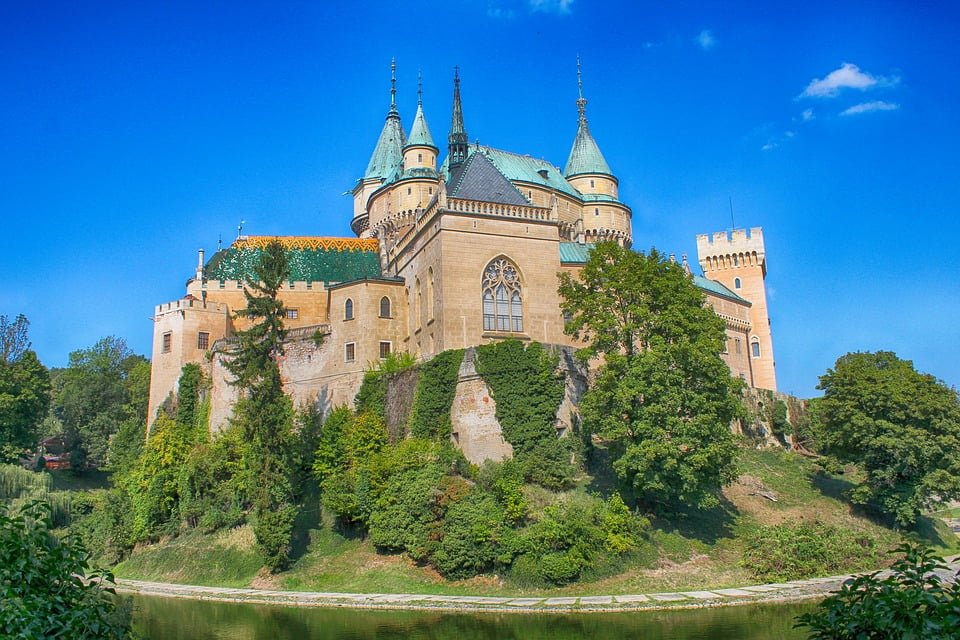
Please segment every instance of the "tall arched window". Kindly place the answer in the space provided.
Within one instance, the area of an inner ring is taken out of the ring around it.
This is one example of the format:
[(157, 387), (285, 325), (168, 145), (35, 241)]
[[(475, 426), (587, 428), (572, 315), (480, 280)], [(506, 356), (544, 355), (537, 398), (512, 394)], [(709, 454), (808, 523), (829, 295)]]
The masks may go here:
[(432, 267), (428, 269), (427, 292), (427, 318), (429, 322), (434, 319), (435, 308), (436, 304), (434, 297), (434, 273)]
[(735, 278), (734, 285), (735, 285), (735, 289), (740, 289), (742, 285), (741, 280), (740, 278)]
[(753, 338), (751, 342), (751, 353), (754, 358), (759, 358), (761, 355), (760, 345), (757, 338)]
[(420, 328), (422, 322), (421, 309), (422, 309), (421, 302), (422, 295), (421, 288), (421, 283), (418, 277), (415, 281), (415, 327)]
[(344, 304), (344, 320), (352, 320), (354, 317), (354, 307), (352, 299), (348, 298)]
[(516, 332), (523, 332), (522, 296), (520, 279), (515, 265), (505, 258), (496, 258), (484, 270), (482, 285), (483, 327), (485, 331)]
[(379, 314), (381, 318), (387, 318), (391, 317), (391, 302), (389, 297), (385, 296), (380, 299), (380, 312)]

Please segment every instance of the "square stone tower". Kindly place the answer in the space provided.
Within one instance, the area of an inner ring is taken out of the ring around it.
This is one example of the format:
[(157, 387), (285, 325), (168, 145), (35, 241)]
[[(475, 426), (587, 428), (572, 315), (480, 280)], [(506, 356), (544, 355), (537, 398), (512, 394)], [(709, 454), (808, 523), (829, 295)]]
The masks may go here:
[(776, 390), (775, 364), (765, 287), (765, 278), (767, 271), (762, 227), (755, 227), (748, 230), (736, 229), (731, 232), (717, 232), (710, 235), (700, 233), (697, 237), (698, 258), (705, 277), (719, 282), (751, 303), (750, 315), (751, 320), (748, 351), (755, 387)]

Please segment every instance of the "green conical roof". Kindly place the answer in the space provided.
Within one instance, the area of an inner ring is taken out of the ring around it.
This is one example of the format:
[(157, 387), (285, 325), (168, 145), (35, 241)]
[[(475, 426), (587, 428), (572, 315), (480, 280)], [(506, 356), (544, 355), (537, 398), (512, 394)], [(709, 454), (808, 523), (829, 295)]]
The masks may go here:
[(565, 178), (580, 174), (600, 174), (613, 175), (590, 131), (585, 117), (581, 117), (577, 134), (570, 152), (564, 171)]
[(586, 109), (587, 101), (583, 96), (582, 82), (580, 74), (580, 62), (578, 57), (577, 63), (578, 87), (579, 97), (577, 101), (579, 116), (578, 130), (564, 170), (565, 178), (581, 174), (600, 174), (613, 175), (589, 129), (586, 116)]
[(364, 174), (364, 179), (375, 178), (385, 179), (394, 173), (402, 162), (402, 150), (406, 142), (405, 135), (396, 102), (396, 96), (395, 61), (391, 62), (391, 105), (382, 131)]
[(422, 109), (422, 105), (418, 104), (417, 110), (410, 133), (409, 137), (406, 142), (406, 146), (428, 146), (437, 149), (430, 132)]

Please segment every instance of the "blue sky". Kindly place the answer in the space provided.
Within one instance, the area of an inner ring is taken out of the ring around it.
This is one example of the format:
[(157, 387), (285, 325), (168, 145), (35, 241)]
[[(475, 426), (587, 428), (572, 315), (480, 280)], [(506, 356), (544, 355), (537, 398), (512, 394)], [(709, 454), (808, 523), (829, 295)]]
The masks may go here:
[(364, 168), (389, 105), (389, 63), (398, 60), (398, 103), (407, 128), (415, 111), (417, 72), (423, 73), (425, 111), (435, 139), (445, 140), (449, 121), (452, 67), (461, 68), (465, 121), (471, 140), (563, 164), (576, 131), (576, 55), (581, 55), (591, 129), (621, 185), (621, 198), (633, 207), (634, 246), (695, 255), (695, 234), (729, 228), (731, 198), (737, 226), (763, 226), (767, 242), (769, 294), (780, 388), (802, 396), (814, 395), (818, 377), (847, 351), (890, 349), (952, 385), (960, 384), (960, 287), (955, 265), (960, 229), (960, 86), (956, 68), (960, 14), (950, 3), (874, 2), (819, 3), (723, 2), (592, 2), (588, 0), (490, 0), (486, 2), (410, 2), (401, 3), (175, 3), (4, 3), (0, 11), (0, 216), (0, 315), (27, 314), (34, 346), (47, 366), (63, 366), (69, 353), (112, 333), (149, 356), (153, 305), (181, 297), (201, 246), (209, 252), (233, 239), (240, 219), (250, 234), (350, 235), (350, 189)]

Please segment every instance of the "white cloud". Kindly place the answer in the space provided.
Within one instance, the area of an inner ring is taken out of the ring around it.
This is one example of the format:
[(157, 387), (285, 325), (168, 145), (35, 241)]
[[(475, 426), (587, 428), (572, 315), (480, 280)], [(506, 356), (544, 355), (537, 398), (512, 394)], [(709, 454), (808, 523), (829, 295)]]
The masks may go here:
[(487, 8), (487, 16), (494, 19), (502, 19), (509, 20), (515, 18), (515, 13), (512, 9), (508, 9), (492, 6)]
[(893, 86), (900, 80), (896, 77), (890, 78), (874, 75), (861, 71), (857, 65), (844, 62), (841, 67), (831, 72), (823, 79), (816, 78), (812, 80), (804, 90), (800, 97), (834, 97), (842, 90), (846, 88), (857, 89), (862, 91), (881, 86)]
[(535, 12), (552, 13), (564, 15), (571, 13), (571, 6), (575, 0), (528, 0), (531, 11)]
[(711, 30), (705, 29), (700, 32), (696, 39), (699, 45), (704, 51), (708, 51), (717, 45), (717, 41)]
[(796, 132), (792, 130), (788, 130), (784, 132), (784, 136), (789, 139), (790, 138), (792, 138), (796, 136)]
[(801, 115), (802, 120), (806, 122), (815, 119), (814, 110), (809, 108), (803, 111)]
[(768, 142), (763, 145), (762, 144), (761, 150), (764, 151), (770, 151), (774, 149), (778, 148), (779, 145), (775, 142)]
[(872, 102), (861, 103), (850, 107), (841, 112), (841, 116), (849, 116), (878, 111), (893, 111), (901, 109), (899, 104), (883, 101), (870, 101)]

